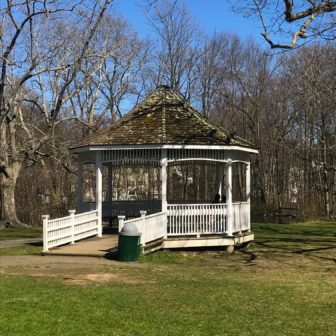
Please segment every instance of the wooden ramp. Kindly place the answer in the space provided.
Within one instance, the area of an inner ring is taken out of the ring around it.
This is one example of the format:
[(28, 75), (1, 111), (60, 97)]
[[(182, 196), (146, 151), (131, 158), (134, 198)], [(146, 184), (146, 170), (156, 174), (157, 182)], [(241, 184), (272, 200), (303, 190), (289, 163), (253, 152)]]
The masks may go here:
[(106, 235), (100, 238), (95, 237), (79, 241), (74, 244), (69, 244), (54, 248), (48, 251), (43, 253), (43, 255), (73, 256), (81, 256), (102, 257), (106, 257), (110, 254), (116, 253), (118, 246), (118, 235)]

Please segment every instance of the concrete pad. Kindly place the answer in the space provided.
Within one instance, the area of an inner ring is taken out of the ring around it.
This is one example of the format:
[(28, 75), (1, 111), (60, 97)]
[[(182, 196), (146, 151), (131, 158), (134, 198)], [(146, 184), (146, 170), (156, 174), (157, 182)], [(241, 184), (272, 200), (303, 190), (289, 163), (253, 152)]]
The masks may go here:
[(107, 235), (100, 238), (96, 237), (83, 240), (79, 241), (74, 244), (69, 244), (58, 247), (51, 249), (47, 252), (42, 253), (45, 255), (51, 255), (74, 256), (82, 256), (103, 257), (107, 254), (112, 253), (116, 251), (118, 246), (118, 235)]

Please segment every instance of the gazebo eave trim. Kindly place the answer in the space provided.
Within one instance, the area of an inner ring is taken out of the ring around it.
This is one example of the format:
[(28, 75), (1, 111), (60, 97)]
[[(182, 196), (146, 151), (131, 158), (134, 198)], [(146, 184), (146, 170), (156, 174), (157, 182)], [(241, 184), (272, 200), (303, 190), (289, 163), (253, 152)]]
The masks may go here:
[(128, 150), (151, 149), (190, 149), (215, 150), (238, 151), (247, 152), (255, 154), (258, 154), (258, 149), (236, 145), (231, 146), (227, 145), (174, 145), (170, 144), (148, 145), (144, 145), (138, 144), (140, 145), (90, 145), (79, 147), (74, 148), (70, 148), (70, 152), (74, 154), (86, 152), (91, 151), (119, 150), (123, 150), (128, 149)]

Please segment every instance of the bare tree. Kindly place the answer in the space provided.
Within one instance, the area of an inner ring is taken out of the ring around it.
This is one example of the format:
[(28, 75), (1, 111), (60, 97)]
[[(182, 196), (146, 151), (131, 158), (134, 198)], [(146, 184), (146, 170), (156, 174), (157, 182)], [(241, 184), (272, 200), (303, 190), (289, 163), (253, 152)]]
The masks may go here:
[(311, 47), (302, 49), (296, 54), (284, 57), (284, 75), (290, 84), (288, 99), (292, 108), (296, 113), (292, 134), (295, 138), (295, 159), (293, 163), (300, 174), (297, 180), (299, 191), (299, 200), (302, 204), (302, 208), (307, 209), (305, 212), (309, 215), (308, 209), (312, 209), (316, 213), (322, 214), (328, 218), (333, 216), (333, 212), (335, 208), (335, 202), (336, 140), (335, 136), (336, 132), (336, 107), (334, 97), (336, 93), (335, 78), (335, 69), (332, 65), (336, 59), (335, 46), (329, 45)]
[(210, 117), (215, 111), (215, 97), (219, 97), (220, 91), (221, 83), (226, 75), (224, 71), (227, 52), (230, 47), (233, 36), (223, 33), (207, 37), (201, 49), (200, 57), (197, 63), (197, 90), (200, 109), (205, 116)]
[(137, 101), (143, 89), (143, 73), (148, 61), (148, 55), (149, 47), (147, 42), (138, 38), (137, 33), (132, 29), (128, 23), (120, 18), (115, 18), (110, 16), (105, 18), (104, 22), (100, 30), (101, 39), (106, 41), (106, 45), (107, 55), (104, 59), (100, 71), (95, 78), (97, 84), (100, 82), (99, 88), (104, 111), (109, 112), (111, 121), (114, 122), (122, 115), (125, 101)]
[[(336, 36), (336, 2), (329, 0), (307, 0), (297, 1), (285, 0), (281, 1), (269, 0), (253, 0), (241, 5), (233, 5), (237, 9), (242, 10), (249, 15), (257, 15), (259, 18), (264, 30), (262, 35), (271, 48), (292, 49), (298, 45), (300, 40), (311, 40), (316, 38), (330, 40), (335, 40)], [(276, 38), (278, 41), (283, 35), (285, 40), (290, 42), (274, 42)]]
[[(67, 3), (51, 1), (26, 1), (22, 2), (16, 1), (8, 1), (1, 6), (0, 31), (1, 72), (0, 79), (0, 188), (2, 209), (1, 214), (1, 222), (7, 222), (16, 225), (21, 224), (16, 214), (15, 199), (15, 186), (22, 167), (28, 162), (34, 162), (46, 156), (50, 156), (61, 163), (50, 149), (55, 147), (54, 138), (56, 128), (61, 121), (66, 104), (69, 100), (69, 88), (75, 79), (83, 64), (83, 60), (90, 56), (90, 46), (101, 21), (112, 0), (97, 1), (93, 2), (88, 6), (80, 1), (71, 1)], [(59, 35), (55, 33), (63, 29), (65, 20), (69, 28), (74, 23), (73, 27), (83, 28), (80, 42), (72, 45), (66, 45), (66, 39), (70, 34)], [(29, 123), (27, 117), (27, 110), (25, 104), (31, 105), (30, 111), (39, 114), (36, 122)], [(47, 92), (44, 85), (54, 79), (54, 86)], [(50, 34), (53, 30), (55, 34)]]
[(154, 50), (154, 64), (152, 74), (152, 80), (155, 86), (163, 83), (182, 93), (185, 98), (189, 100), (195, 89), (196, 73), (196, 65), (199, 59), (200, 55), (201, 33), (193, 21), (184, 5), (176, 1), (166, 0), (161, 0), (153, 4), (150, 20), (157, 37)]

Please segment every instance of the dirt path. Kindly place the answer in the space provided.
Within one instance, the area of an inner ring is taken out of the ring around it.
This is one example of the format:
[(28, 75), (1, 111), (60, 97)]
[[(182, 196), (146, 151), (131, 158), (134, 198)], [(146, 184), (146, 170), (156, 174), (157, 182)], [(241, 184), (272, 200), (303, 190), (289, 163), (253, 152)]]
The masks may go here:
[(99, 283), (104, 282), (132, 282), (133, 280), (125, 277), (123, 274), (123, 269), (131, 267), (142, 268), (146, 265), (139, 263), (121, 263), (117, 261), (109, 260), (103, 258), (83, 257), (42, 256), (28, 256), (0, 256), (0, 275), (25, 275), (39, 277), (51, 277), (61, 279), (64, 283), (79, 284), (83, 284), (91, 282)]
[(229, 256), (219, 252), (179, 252), (177, 262), (158, 263), (144, 262), (133, 262), (127, 263), (103, 258), (85, 257), (47, 256), (32, 255), (12, 256), (0, 256), (0, 275), (16, 275), (57, 278), (64, 282), (74, 284), (82, 284), (96, 282), (141, 282), (141, 278), (130, 275), (137, 273), (165, 272), (178, 274), (182, 269), (190, 267), (205, 269), (209, 271), (227, 268), (232, 270), (247, 269), (252, 272), (279, 273), (290, 272), (294, 274), (310, 272), (335, 274), (335, 245), (331, 244), (323, 248), (294, 251), (290, 250), (271, 250), (263, 244), (257, 244), (251, 252), (239, 251)]
[(140, 263), (123, 263), (102, 258), (83, 257), (49, 256), (26, 255), (22, 256), (0, 256), (0, 272), (3, 274), (20, 274), (33, 275), (37, 273), (48, 276), (74, 274), (82, 274), (92, 272), (105, 271), (109, 268), (132, 267), (142, 267)]

